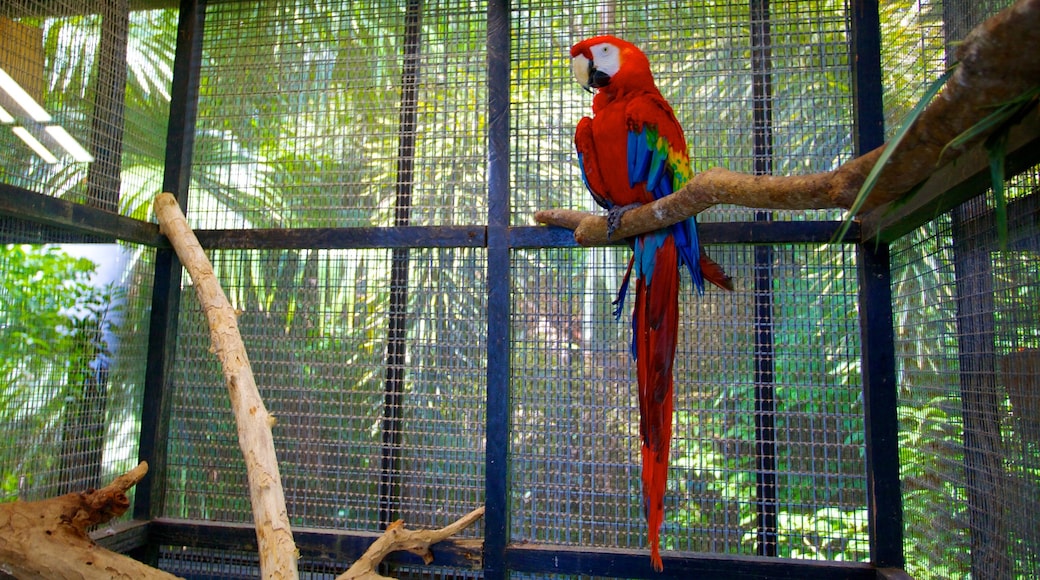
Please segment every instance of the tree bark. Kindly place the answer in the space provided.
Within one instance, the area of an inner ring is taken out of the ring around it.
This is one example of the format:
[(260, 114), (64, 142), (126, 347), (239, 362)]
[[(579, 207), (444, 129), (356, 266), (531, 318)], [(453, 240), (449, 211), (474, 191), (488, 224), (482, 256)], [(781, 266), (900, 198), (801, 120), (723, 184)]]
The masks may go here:
[(154, 206), (161, 230), (170, 240), (180, 260), (191, 276), (196, 293), (209, 321), (213, 351), (221, 362), (236, 422), (240, 447), (245, 458), (259, 551), (261, 574), (264, 579), (298, 579), (297, 551), (290, 527), (271, 429), (276, 420), (268, 413), (260, 396), (237, 324), (237, 316), (216, 278), (211, 265), (196, 237), (189, 227), (174, 195), (162, 192), (155, 199)]
[[(1040, 0), (1020, 0), (975, 28), (957, 48), (959, 65), (940, 93), (913, 124), (888, 161), (860, 214), (900, 199), (928, 177), (941, 165), (951, 162), (988, 135), (984, 134), (958, 147), (947, 147), (948, 143), (1003, 104), (1040, 85)], [(683, 187), (671, 195), (624, 214), (612, 239), (620, 239), (662, 228), (697, 214), (717, 204), (733, 204), (753, 208), (798, 210), (851, 207), (863, 183), (885, 149), (886, 144), (829, 172), (796, 176), (746, 175), (718, 167), (696, 175)], [(555, 209), (536, 212), (534, 219), (540, 223), (574, 229), (576, 242), (586, 246), (608, 244), (605, 217), (571, 210)]]
[(147, 463), (143, 462), (102, 489), (68, 494), (41, 501), (0, 504), (0, 575), (7, 574), (22, 580), (58, 580), (65, 579), (88, 580), (106, 580), (117, 578), (151, 580), (176, 578), (169, 574), (150, 567), (128, 557), (97, 546), (91, 539), (87, 530), (92, 526), (106, 522), (125, 513), (130, 504), (125, 492), (144, 476), (148, 468)]
[(434, 560), (429, 547), (461, 531), (481, 518), (484, 513), (484, 507), (479, 507), (451, 524), (438, 530), (409, 530), (404, 527), (403, 520), (398, 520), (390, 524), (385, 531), (347, 571), (337, 577), (336, 580), (394, 580), (376, 573), (376, 569), (383, 559), (392, 552), (405, 550), (418, 555), (423, 558), (424, 563), (429, 564)]

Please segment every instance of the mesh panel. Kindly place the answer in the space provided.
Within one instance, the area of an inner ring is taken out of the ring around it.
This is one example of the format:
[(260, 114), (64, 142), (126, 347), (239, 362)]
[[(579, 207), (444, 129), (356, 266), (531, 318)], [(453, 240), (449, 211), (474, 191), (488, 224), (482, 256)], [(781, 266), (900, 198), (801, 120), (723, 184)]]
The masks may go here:
[[(241, 313), (239, 324), (265, 404), (278, 421), (275, 438), (290, 516), (295, 525), (375, 531), (383, 519), (405, 518), (409, 525), (439, 527), (482, 504), (483, 482), (484, 369), (482, 336), (486, 331), (482, 286), (483, 258), (480, 252), (456, 250), (411, 250), (405, 306), (396, 303), (394, 260), (388, 251), (250, 251), (214, 253), (214, 265), (230, 298)], [(250, 519), (245, 473), (222, 377), (209, 348), (209, 332), (193, 292), (184, 293), (179, 335), (166, 513), (171, 516), (245, 522)], [(401, 352), (405, 358), (388, 364), (388, 352)], [(387, 331), (399, 323), (405, 330), (401, 337)]]
[(1001, 251), (992, 213), (981, 197), (904, 238), (895, 246), (894, 301), (899, 358), (901, 458), (909, 572), (916, 578), (983, 577), (1033, 577), (1040, 573), (1040, 539), (1032, 516), (1040, 506), (1040, 447), (1038, 413), (1040, 397), (1036, 382), (1040, 365), (1040, 325), (1035, 304), (1040, 290), (1038, 217), (1037, 173), (1018, 177), (1009, 184), (1011, 224), (1006, 250)]
[(137, 336), (147, 333), (147, 309), (151, 286), (151, 255), (148, 251), (111, 245), (0, 245), (0, 269), (5, 275), (0, 291), (0, 331), (3, 354), (0, 358), (0, 421), (6, 432), (0, 444), (0, 500), (35, 500), (107, 484), (111, 479), (136, 464), (140, 401), (145, 361), (144, 344)]
[[(555, 207), (600, 211), (582, 184), (573, 142), (574, 128), (580, 118), (591, 114), (591, 96), (581, 91), (570, 72), (569, 48), (573, 43), (595, 34), (612, 33), (640, 46), (650, 59), (656, 82), (684, 127), (695, 172), (718, 166), (749, 173), (760, 167), (778, 174), (798, 174), (830, 170), (852, 155), (851, 88), (846, 9), (843, 3), (771, 2), (771, 34), (754, 42), (772, 47), (768, 66), (772, 75), (758, 75), (772, 82), (770, 150), (763, 150), (756, 162), (753, 123), (751, 36), (752, 17), (747, 2), (699, 3), (590, 3), (547, 6), (542, 3), (513, 3), (514, 41), (512, 59), (512, 204), (515, 224), (528, 224), (534, 210)], [(754, 211), (741, 208), (715, 208), (702, 214), (702, 221), (732, 221), (754, 218)], [(777, 212), (776, 219), (819, 219), (834, 212)]]
[(422, 10), (402, 9), (401, 3), (346, 3), (297, 7), (294, 2), (221, 2), (207, 9), (194, 175), (199, 186), (192, 192), (192, 225), (204, 228), (435, 225), (483, 223), (486, 215), (483, 136), (485, 10), (466, 1), (421, 2)]
[[(720, 258), (741, 264), (731, 272), (741, 286), (733, 295), (710, 290), (705, 296), (683, 298), (680, 344), (676, 356), (676, 411), (662, 547), (679, 550), (755, 554), (758, 541), (772, 542), (780, 555), (827, 559), (861, 560), (867, 558), (862, 409), (858, 373), (859, 354), (853, 259), (842, 251), (821, 252), (798, 246), (779, 248), (758, 272), (768, 277), (773, 317), (756, 323), (754, 281), (754, 250), (746, 247), (729, 248)], [(619, 324), (609, 315), (612, 286), (622, 276), (628, 252), (614, 249), (525, 251), (515, 254), (514, 329), (513, 540), (601, 547), (645, 547), (646, 531), (641, 512), (638, 419), (634, 367), (628, 354), (629, 334), (628, 311)], [(773, 329), (774, 411), (766, 413), (775, 426), (769, 470), (776, 478), (765, 491), (756, 491), (756, 473), (763, 454), (757, 450), (755, 399), (765, 391), (756, 388), (755, 359), (766, 357), (754, 338), (765, 324)], [(779, 525), (765, 541), (756, 534), (759, 498), (773, 506)]]
[[(0, 89), (0, 106), (14, 119), (1, 125), (0, 145), (7, 153), (0, 160), (0, 182), (141, 218), (147, 218), (152, 198), (161, 187), (176, 25), (176, 10), (129, 11), (127, 2), (50, 2), (15, 0), (0, 7), (0, 68), (26, 91), (28, 101)], [(74, 142), (66, 145), (62, 133)]]

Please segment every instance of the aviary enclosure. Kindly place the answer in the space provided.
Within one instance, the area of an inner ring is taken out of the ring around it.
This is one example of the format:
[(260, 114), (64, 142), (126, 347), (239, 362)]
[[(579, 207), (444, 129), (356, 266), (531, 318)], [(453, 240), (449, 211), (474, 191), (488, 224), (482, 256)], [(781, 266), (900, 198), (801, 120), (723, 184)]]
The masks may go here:
[[(124, 514), (89, 528), (96, 543), (173, 574), (193, 578), (252, 578), (261, 570), (245, 465), (223, 375), (194, 286), (151, 211), (160, 191), (175, 194), (231, 302), (273, 432), (300, 578), (331, 578), (341, 573), (396, 519), (413, 528), (440, 528), (483, 505), (484, 519), (433, 547), (432, 564), (402, 551), (386, 558), (378, 571), (394, 578), (1037, 578), (1040, 572), (1040, 241), (1039, 2), (907, 1), (524, 2), (439, 0), (89, 1), (6, 0), (0, 7), (0, 350), (0, 510), (104, 486), (145, 459), (149, 472), (127, 495)], [(628, 323), (613, 320), (611, 302), (629, 259), (626, 244), (596, 242), (599, 210), (582, 185), (572, 138), (592, 99), (571, 79), (568, 47), (602, 31), (623, 37), (647, 51), (659, 87), (683, 123), (700, 186), (682, 207), (698, 214), (702, 241), (735, 280), (736, 291), (696, 294), (683, 279), (672, 452), (662, 534), (664, 572), (650, 569), (639, 484), (639, 421)], [(766, 178), (714, 186), (729, 175), (850, 176), (854, 186), (821, 203), (811, 178), (768, 195)], [(883, 145), (904, 136), (865, 207), (845, 230), (845, 210)], [(14, 518), (0, 514), (0, 575), (20, 573)], [(963, 108), (926, 116), (958, 93), (969, 100), (998, 95), (961, 125)], [(952, 81), (912, 127), (929, 87), (960, 59)], [(996, 123), (988, 115), (1009, 102), (1016, 112)], [(979, 136), (942, 147), (973, 123)], [(988, 62), (963, 57), (1002, 46)]]

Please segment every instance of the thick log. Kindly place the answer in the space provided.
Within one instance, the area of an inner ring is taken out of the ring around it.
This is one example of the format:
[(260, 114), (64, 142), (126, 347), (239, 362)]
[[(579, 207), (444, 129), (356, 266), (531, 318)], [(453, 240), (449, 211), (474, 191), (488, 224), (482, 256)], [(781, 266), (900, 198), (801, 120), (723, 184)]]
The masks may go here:
[(101, 489), (68, 494), (41, 501), (0, 504), (0, 575), (5, 574), (24, 580), (107, 580), (115, 578), (150, 580), (171, 579), (176, 577), (152, 568), (128, 557), (97, 546), (88, 535), (89, 527), (105, 522), (126, 512), (130, 505), (125, 491), (140, 481), (147, 471), (147, 463), (142, 462), (136, 467)]

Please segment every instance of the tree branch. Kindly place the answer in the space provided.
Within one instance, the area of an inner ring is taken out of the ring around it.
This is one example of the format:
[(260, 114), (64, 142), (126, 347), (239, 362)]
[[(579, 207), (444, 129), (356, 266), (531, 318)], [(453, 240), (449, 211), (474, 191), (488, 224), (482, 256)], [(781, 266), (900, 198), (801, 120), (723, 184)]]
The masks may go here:
[(298, 579), (297, 551), (290, 527), (271, 429), (275, 421), (268, 413), (260, 396), (237, 323), (237, 315), (225, 295), (201, 246), (186, 221), (174, 195), (161, 192), (154, 201), (154, 207), (162, 232), (169, 238), (180, 260), (191, 276), (196, 293), (209, 321), (213, 351), (221, 362), (237, 426), (239, 443), (245, 459), (259, 552), (262, 578)]
[[(1013, 5), (990, 18), (973, 30), (956, 49), (959, 65), (938, 96), (912, 125), (909, 132), (892, 155), (860, 213), (865, 213), (901, 198), (935, 171), (940, 165), (950, 163), (988, 135), (983, 134), (959, 147), (945, 147), (948, 143), (998, 107), (1040, 84), (1040, 0), (1020, 0)], [(620, 239), (662, 228), (697, 214), (717, 204), (731, 204), (754, 208), (798, 210), (851, 207), (863, 183), (884, 149), (885, 145), (828, 172), (799, 176), (754, 176), (717, 168), (696, 175), (682, 188), (671, 195), (624, 214), (613, 238)], [(576, 242), (586, 246), (608, 244), (605, 217), (571, 210), (544, 210), (535, 213), (536, 222), (574, 229)]]
[(458, 533), (480, 519), (484, 513), (484, 507), (479, 507), (453, 523), (438, 530), (409, 530), (404, 527), (403, 520), (399, 520), (389, 525), (385, 531), (348, 570), (336, 578), (336, 580), (394, 580), (378, 574), (375, 570), (385, 557), (395, 551), (408, 551), (420, 556), (427, 565), (433, 561), (430, 546)]
[(130, 504), (125, 492), (138, 483), (148, 471), (147, 463), (142, 462), (137, 466), (102, 489), (69, 494), (35, 502), (17, 502), (0, 504), (0, 571), (20, 579), (88, 579), (107, 580), (115, 577), (147, 579), (174, 579), (172, 575), (150, 567), (126, 556), (98, 547), (87, 534), (90, 527), (105, 522), (126, 512)]

